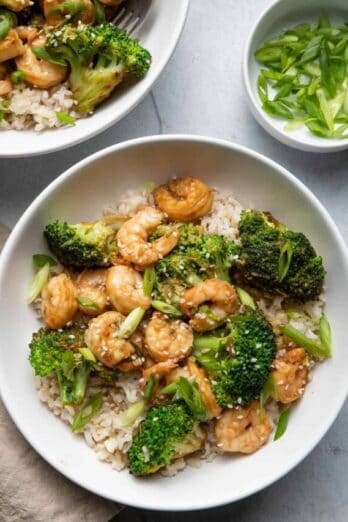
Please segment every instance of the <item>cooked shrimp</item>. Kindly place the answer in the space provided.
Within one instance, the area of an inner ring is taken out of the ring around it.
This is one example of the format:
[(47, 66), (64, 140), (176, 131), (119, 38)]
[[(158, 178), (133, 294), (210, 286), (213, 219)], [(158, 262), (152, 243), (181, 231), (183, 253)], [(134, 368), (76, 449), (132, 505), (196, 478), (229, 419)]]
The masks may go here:
[(44, 287), (41, 294), (42, 300), (42, 312), (44, 321), (47, 327), (53, 329), (58, 329), (63, 327), (73, 319), (78, 309), (75, 286), (71, 280), (66, 274), (63, 273), (51, 278)]
[(29, 26), (18, 26), (16, 29), (20, 39), (29, 43), (30, 43), (38, 36), (39, 30), (37, 27)]
[[(25, 73), (25, 81), (28, 83), (41, 89), (47, 89), (60, 84), (64, 81), (67, 71), (67, 67), (38, 59), (32, 51), (31, 46), (27, 44), (24, 47), (24, 53), (16, 58), (16, 67)], [(33, 46), (37, 46), (39, 47), (44, 45), (44, 39), (40, 38), (36, 38), (32, 43)]]
[(4, 79), (0, 79), (0, 96), (4, 96), (8, 94), (12, 91), (13, 87), (10, 77), (5, 77)]
[(187, 363), (190, 376), (197, 382), (198, 388), (206, 407), (208, 413), (209, 419), (217, 417), (221, 412), (221, 408), (217, 403), (214, 395), (209, 381), (206, 373), (203, 369), (198, 367), (194, 360), (189, 357)]
[(288, 351), (282, 358), (276, 359), (273, 363), (273, 367), (276, 369), (271, 373), (277, 390), (277, 400), (284, 404), (292, 402), (300, 398), (303, 394), (308, 381), (309, 367), (309, 362), (305, 350), (302, 348), (295, 348)]
[(226, 410), (216, 422), (215, 426), (215, 430), (217, 445), (220, 449), (226, 452), (253, 453), (266, 443), (272, 431), (272, 426), (268, 415), (260, 406), (259, 401), (253, 401), (249, 406), (237, 409)]
[(190, 327), (182, 321), (177, 319), (169, 319), (163, 314), (159, 312), (155, 312), (146, 327), (145, 332), (145, 346), (147, 351), (154, 360), (159, 362), (168, 360), (179, 361), (186, 358), (191, 352), (193, 344), (193, 334)]
[(164, 220), (164, 214), (155, 208), (147, 206), (140, 210), (121, 227), (117, 235), (117, 240), (121, 256), (130, 263), (143, 267), (153, 264), (166, 255), (175, 247), (179, 239), (179, 231), (174, 226), (168, 234), (164, 235), (152, 242), (148, 242), (148, 238)]
[(114, 368), (122, 361), (130, 357), (134, 352), (134, 348), (131, 342), (117, 337), (117, 330), (120, 323), (124, 320), (124, 316), (117, 312), (112, 311), (108, 311), (91, 320), (85, 335), (85, 340), (88, 347), (99, 361), (109, 368)]
[(81, 272), (77, 278), (76, 283), (78, 301), (79, 307), (85, 314), (93, 316), (99, 315), (105, 311), (107, 305), (106, 284), (107, 269), (86, 269)]
[(74, 7), (78, 10), (77, 17), (83, 24), (93, 24), (95, 19), (95, 10), (93, 2), (90, 0), (69, 0), (69, 5), (65, 7), (66, 3), (65, 0), (43, 0), (43, 8), (44, 14), (48, 26), (55, 26), (66, 20), (66, 15), (69, 15)]
[(167, 361), (160, 362), (152, 365), (143, 370), (143, 377), (144, 381), (143, 385), (152, 375), (160, 376), (158, 377), (163, 377), (169, 374), (176, 368), (177, 368), (178, 364), (172, 360), (165, 360)]
[(212, 191), (205, 183), (194, 177), (188, 177), (171, 180), (167, 185), (162, 185), (154, 190), (154, 196), (156, 205), (171, 219), (178, 221), (193, 221), (209, 213), (212, 207), (213, 199), (213, 195)]
[(19, 37), (16, 29), (11, 29), (4, 38), (0, 40), (0, 63), (15, 58), (24, 53), (25, 49), (20, 38)]
[[(207, 279), (184, 292), (181, 302), (181, 310), (184, 315), (191, 317), (190, 324), (194, 330), (199, 332), (213, 329), (218, 325), (225, 320), (228, 315), (233, 313), (237, 310), (238, 304), (237, 294), (233, 286), (226, 282), (218, 279)], [(210, 306), (208, 312), (199, 310), (199, 307), (204, 303)]]
[(138, 307), (149, 308), (151, 304), (151, 299), (149, 296), (145, 296), (143, 290), (143, 279), (140, 273), (130, 266), (120, 265), (110, 268), (108, 271), (106, 281), (106, 288), (107, 294), (113, 306), (121, 313), (127, 315), (133, 310)]

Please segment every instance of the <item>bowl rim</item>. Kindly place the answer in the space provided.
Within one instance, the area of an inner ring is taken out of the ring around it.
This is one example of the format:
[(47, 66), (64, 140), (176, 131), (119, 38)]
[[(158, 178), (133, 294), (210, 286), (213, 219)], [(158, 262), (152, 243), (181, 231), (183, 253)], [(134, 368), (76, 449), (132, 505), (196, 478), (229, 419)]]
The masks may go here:
[[(179, 0), (181, 1), (179, 14), (175, 31), (172, 36), (172, 42), (163, 58), (160, 66), (149, 83), (142, 92), (130, 105), (126, 105), (122, 111), (114, 118), (102, 124), (96, 129), (92, 130), (88, 130), (81, 135), (77, 135), (76, 138), (72, 138), (68, 143), (56, 144), (53, 137), (56, 129), (45, 129), (48, 134), (44, 135), (48, 140), (52, 133), (52, 145), (43, 151), (36, 149), (32, 152), (12, 152), (8, 153), (0, 148), (0, 158), (29, 158), (41, 155), (45, 155), (62, 150), (67, 150), (92, 138), (100, 134), (112, 126), (124, 119), (134, 108), (140, 104), (153, 88), (155, 84), (167, 66), (176, 49), (185, 26), (188, 14), (190, 4), (190, 0)], [(118, 103), (116, 98), (115, 103)], [(90, 117), (93, 117), (93, 113)]]
[(317, 141), (312, 143), (306, 143), (296, 138), (291, 134), (279, 129), (272, 123), (267, 120), (264, 112), (258, 100), (254, 95), (248, 65), (255, 34), (259, 28), (278, 4), (282, 4), (287, 5), (288, 0), (275, 0), (263, 10), (254, 23), (248, 35), (244, 48), (242, 60), (242, 73), (244, 84), (246, 91), (246, 97), (249, 108), (257, 121), (271, 136), (287, 146), (307, 152), (322, 153), (336, 152), (348, 149), (348, 137), (343, 140), (338, 140), (334, 143), (328, 139), (317, 137)]
[[(348, 270), (348, 249), (338, 228), (326, 209), (309, 188), (305, 185), (286, 169), (275, 161), (254, 150), (239, 144), (222, 139), (190, 134), (168, 134), (148, 136), (129, 140), (105, 148), (83, 159), (65, 171), (47, 186), (34, 200), (24, 212), (16, 224), (0, 255), (0, 291), (5, 274), (5, 268), (12, 257), (12, 252), (27, 221), (38, 209), (48, 196), (52, 194), (70, 178), (87, 166), (108, 155), (117, 153), (127, 149), (135, 149), (139, 146), (167, 142), (195, 143), (216, 146), (236, 152), (252, 158), (273, 169), (307, 197), (314, 208), (322, 215), (328, 226)], [(165, 508), (169, 511), (190, 511), (200, 509), (209, 509), (238, 501), (262, 490), (279, 480), (294, 468), (314, 449), (330, 428), (341, 410), (348, 394), (348, 380), (346, 386), (346, 391), (338, 401), (335, 409), (330, 411), (310, 444), (297, 453), (280, 472), (263, 482), (261, 486), (251, 488), (235, 499), (225, 498), (218, 502), (211, 503), (208, 498), (202, 500), (201, 504), (194, 503), (191, 507), (177, 506), (174, 501)], [(5, 389), (0, 379), (0, 396), (12, 420), (23, 436), (37, 453), (49, 464), (69, 480), (91, 492), (115, 502), (125, 503), (123, 499), (116, 496), (106, 495), (101, 488), (92, 487), (85, 481), (75, 479), (72, 471), (68, 470), (48, 454), (40, 446), (37, 442), (27, 435), (26, 427), (13, 411), (9, 409), (7, 399), (9, 391)], [(139, 508), (157, 510), (162, 510), (162, 507), (157, 507), (150, 501), (138, 501), (134, 499), (130, 505)]]

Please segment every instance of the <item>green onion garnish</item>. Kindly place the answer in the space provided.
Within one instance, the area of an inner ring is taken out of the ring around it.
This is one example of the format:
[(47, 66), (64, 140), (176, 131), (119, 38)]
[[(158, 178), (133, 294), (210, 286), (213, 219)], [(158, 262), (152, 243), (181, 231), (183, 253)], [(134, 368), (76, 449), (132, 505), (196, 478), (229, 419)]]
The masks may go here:
[(94, 312), (98, 312), (99, 310), (99, 308), (98, 304), (88, 297), (84, 296), (80, 296), (76, 297), (76, 300), (81, 307), (87, 311)]
[(289, 407), (282, 412), (279, 417), (275, 433), (274, 438), (275, 441), (280, 439), (286, 431), (290, 414), (291, 408)]
[(326, 358), (330, 356), (324, 348), (320, 344), (304, 335), (304, 334), (290, 325), (285, 326), (281, 327), (282, 334), (286, 336), (295, 342), (299, 347), (303, 347), (307, 352), (310, 356)]
[(91, 396), (87, 402), (78, 410), (73, 421), (72, 427), (72, 431), (75, 432), (80, 430), (86, 426), (101, 408), (103, 400), (103, 393), (99, 392)]
[(145, 408), (145, 401), (141, 400), (129, 406), (122, 414), (121, 417), (121, 422), (124, 427), (132, 425), (143, 412), (144, 412)]
[(95, 362), (96, 362), (96, 359), (94, 355), (90, 349), (85, 347), (83, 348), (79, 348), (79, 351), (83, 357), (86, 361)]
[(174, 383), (171, 384), (162, 389), (160, 393), (167, 395), (174, 395), (173, 400), (183, 400), (191, 412), (194, 418), (200, 421), (206, 421), (208, 417), (207, 410), (201, 395), (197, 388), (196, 383), (189, 380), (181, 376), (180, 379)]
[(138, 307), (131, 312), (121, 324), (117, 333), (117, 337), (125, 339), (130, 337), (134, 333), (142, 319), (145, 313), (145, 309), (141, 307)]
[(54, 260), (51, 256), (44, 254), (35, 254), (32, 256), (33, 264), (35, 269), (39, 269), (42, 268), (45, 264), (49, 264), (51, 266), (56, 266), (58, 262)]
[(56, 112), (56, 116), (58, 120), (59, 121), (67, 125), (72, 125), (73, 127), (76, 123), (74, 118), (70, 115), (66, 113), (62, 112)]
[(321, 344), (323, 348), (327, 355), (325, 356), (330, 357), (331, 355), (331, 351), (332, 337), (330, 324), (326, 315), (323, 313), (320, 319), (319, 328), (319, 333)]
[(240, 300), (243, 305), (253, 309), (254, 310), (256, 310), (256, 306), (254, 301), (250, 294), (243, 289), (239, 287), (236, 287), (237, 293)]
[(156, 186), (156, 184), (152, 181), (148, 181), (145, 186), (145, 194), (147, 198), (151, 193), (152, 193)]
[(50, 264), (46, 263), (35, 275), (29, 287), (28, 294), (28, 304), (31, 304), (37, 298), (40, 296), (41, 292), (48, 280), (50, 271)]
[(180, 310), (174, 306), (158, 300), (154, 300), (151, 304), (153, 308), (167, 315), (171, 315), (176, 317), (180, 317), (182, 315)]
[(277, 399), (277, 394), (278, 396), (276, 384), (272, 375), (270, 374), (261, 392), (260, 397), (260, 406), (263, 408), (267, 402), (269, 398), (273, 397), (276, 401)]
[(152, 374), (149, 378), (146, 384), (144, 392), (144, 399), (147, 401), (151, 400), (155, 390), (157, 382), (155, 375)]
[(148, 268), (147, 266), (144, 272), (143, 285), (143, 292), (145, 296), (150, 296), (153, 290), (156, 278), (156, 275), (155, 270), (153, 266), (149, 266)]
[(279, 281), (282, 282), (285, 278), (289, 270), (293, 254), (293, 250), (292, 246), (290, 242), (286, 242), (283, 246), (281, 250), (278, 262), (278, 269)]
[(17, 70), (11, 73), (10, 76), (13, 83), (13, 84), (17, 85), (23, 83), (26, 77), (25, 71)]

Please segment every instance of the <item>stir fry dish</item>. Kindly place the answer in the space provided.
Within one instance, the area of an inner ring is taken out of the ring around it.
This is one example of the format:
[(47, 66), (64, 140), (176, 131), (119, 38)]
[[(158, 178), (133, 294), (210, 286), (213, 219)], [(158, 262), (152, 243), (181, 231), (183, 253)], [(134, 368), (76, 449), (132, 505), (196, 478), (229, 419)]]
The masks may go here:
[(6, 130), (12, 128), (19, 130), (31, 128), (38, 130), (65, 125), (73, 125), (76, 118), (92, 114), (97, 106), (109, 97), (118, 85), (126, 81), (139, 79), (145, 76), (150, 66), (151, 60), (150, 52), (141, 47), (138, 41), (127, 36), (125, 32), (113, 25), (112, 21), (122, 0), (23, 0), (0, 0), (0, 129)]
[(159, 472), (170, 477), (189, 464), (195, 466), (220, 454), (252, 454), (272, 439), (278, 440), (285, 432), (292, 406), (303, 397), (315, 365), (331, 355), (331, 334), (329, 322), (323, 311), (323, 289), (325, 271), (322, 260), (305, 234), (290, 229), (268, 212), (243, 207), (232, 194), (215, 191), (196, 177), (175, 178), (160, 186), (150, 182), (142, 189), (125, 193), (114, 208), (106, 209), (98, 221), (70, 223), (57, 219), (47, 224), (43, 232), (52, 256), (37, 253), (32, 258), (36, 272), (29, 289), (29, 301), (43, 323), (31, 338), (29, 360), (34, 371), (40, 399), (97, 453), (98, 458), (111, 464), (116, 471), (126, 468), (137, 477)]

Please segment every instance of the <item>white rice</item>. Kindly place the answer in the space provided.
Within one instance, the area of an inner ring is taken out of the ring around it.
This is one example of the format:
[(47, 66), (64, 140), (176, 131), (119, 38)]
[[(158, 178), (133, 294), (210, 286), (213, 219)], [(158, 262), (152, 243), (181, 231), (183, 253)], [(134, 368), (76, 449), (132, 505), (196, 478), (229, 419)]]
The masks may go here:
[[(133, 434), (143, 417), (139, 417), (133, 426), (122, 426), (121, 417), (122, 412), (142, 397), (139, 388), (139, 373), (126, 373), (120, 375), (114, 387), (106, 386), (96, 378), (92, 379), (88, 391), (88, 395), (101, 391), (106, 395), (101, 409), (98, 413), (82, 431), (86, 443), (96, 452), (99, 459), (111, 464), (113, 468), (119, 471), (127, 466), (127, 460), (126, 453), (131, 443)], [(318, 340), (319, 319), (323, 309), (324, 301), (322, 297), (315, 301), (293, 308), (292, 311), (300, 312), (301, 316), (289, 320), (285, 310), (282, 296), (270, 299), (262, 298), (257, 300), (258, 305), (274, 328), (288, 323), (298, 329), (309, 337)], [(206, 233), (213, 233), (222, 234), (238, 242), (238, 223), (243, 207), (234, 197), (231, 193), (222, 194), (216, 192), (212, 212), (201, 220)], [(53, 375), (45, 378), (37, 378), (37, 385), (40, 398), (54, 414), (71, 426), (77, 408), (70, 406), (63, 406), (60, 400), (57, 381)], [(207, 426), (207, 438), (203, 450), (186, 458), (177, 459), (160, 472), (165, 476), (173, 476), (187, 466), (200, 467), (202, 461), (211, 462), (219, 452), (215, 442), (215, 436), (212, 421)], [(133, 215), (139, 207), (145, 204), (149, 204), (145, 189), (135, 191), (129, 191), (121, 197), (116, 205), (112, 205), (105, 210), (106, 214), (117, 212), (128, 215)], [(269, 401), (266, 407), (273, 425), (275, 425), (279, 416), (279, 407), (275, 401)]]
[(71, 91), (66, 83), (48, 90), (44, 90), (27, 87), (20, 87), (16, 88), (6, 97), (0, 97), (0, 108), (4, 106), (5, 117), (0, 123), (0, 130), (10, 130), (8, 129), (21, 130), (33, 129), (36, 131), (41, 131), (45, 129), (61, 127), (67, 124), (60, 121), (56, 116), (57, 112), (62, 112), (76, 119), (81, 117), (78, 112), (74, 110), (75, 102)]

